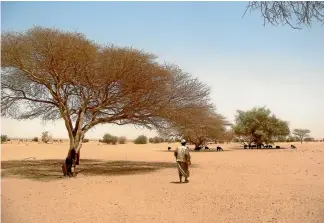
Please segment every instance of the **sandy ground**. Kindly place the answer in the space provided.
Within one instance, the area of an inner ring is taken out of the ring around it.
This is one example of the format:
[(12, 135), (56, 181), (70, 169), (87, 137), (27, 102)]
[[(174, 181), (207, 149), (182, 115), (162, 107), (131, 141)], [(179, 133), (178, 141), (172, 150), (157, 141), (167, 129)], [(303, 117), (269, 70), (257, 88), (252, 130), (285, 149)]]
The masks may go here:
[[(81, 159), (89, 159), (143, 161), (158, 165), (156, 162), (170, 162), (171, 168), (162, 168), (156, 171), (138, 174), (89, 176), (81, 173), (75, 178), (57, 179), (46, 181), (8, 177), (2, 177), (2, 222), (27, 223), (34, 222), (52, 223), (69, 222), (119, 222), (192, 222), (289, 222), (293, 223), (324, 222), (324, 143), (306, 143), (302, 145), (297, 143), (298, 150), (251, 150), (235, 149), (233, 144), (223, 145), (225, 152), (192, 152), (192, 163), (197, 166), (191, 168), (190, 182), (186, 184), (177, 184), (178, 177), (172, 152), (165, 152), (168, 144), (148, 145), (135, 145), (131, 144), (111, 146), (91, 142), (83, 146), (81, 153)], [(29, 157), (34, 157), (38, 160), (47, 159), (61, 159), (66, 156), (67, 143), (47, 145), (32, 143), (13, 144), (2, 145), (2, 161), (19, 160)]]

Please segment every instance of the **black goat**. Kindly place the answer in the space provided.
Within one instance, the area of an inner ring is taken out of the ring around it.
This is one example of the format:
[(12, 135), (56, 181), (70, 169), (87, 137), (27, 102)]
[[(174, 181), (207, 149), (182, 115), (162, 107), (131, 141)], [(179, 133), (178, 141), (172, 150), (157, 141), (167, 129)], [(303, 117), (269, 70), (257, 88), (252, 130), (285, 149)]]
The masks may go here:
[(224, 151), (222, 147), (217, 146), (216, 151)]

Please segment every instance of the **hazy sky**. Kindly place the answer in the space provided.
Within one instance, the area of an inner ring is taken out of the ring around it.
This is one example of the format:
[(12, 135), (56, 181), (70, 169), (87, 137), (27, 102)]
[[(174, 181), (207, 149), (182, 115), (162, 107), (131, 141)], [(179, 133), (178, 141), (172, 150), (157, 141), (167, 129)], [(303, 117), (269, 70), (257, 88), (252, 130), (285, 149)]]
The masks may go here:
[[(216, 104), (218, 111), (232, 121), (237, 109), (245, 110), (257, 106), (266, 106), (270, 109), (280, 118), (290, 122), (290, 128), (307, 128), (312, 131), (311, 136), (324, 139), (324, 27), (315, 22), (312, 27), (301, 30), (294, 30), (287, 26), (262, 26), (263, 20), (258, 12), (249, 14), (242, 18), (247, 2), (242, 2), (2, 2), (1, 15), (2, 30), (9, 31), (24, 31), (34, 26), (55, 27), (65, 30), (82, 32), (90, 39), (103, 44), (113, 43), (122, 46), (132, 46), (157, 54), (160, 61), (166, 61), (175, 63), (183, 69), (212, 87), (212, 100)], [(20, 122), (8, 119), (2, 119), (2, 133), (12, 137), (28, 137), (39, 136), (41, 132), (47, 130), (55, 137), (68, 137), (62, 121), (44, 124), (39, 120)], [(106, 132), (119, 136), (124, 135), (132, 139), (142, 133), (152, 137), (156, 133), (141, 129), (137, 129), (132, 126), (122, 126), (102, 125), (87, 133), (87, 138), (100, 138)]]

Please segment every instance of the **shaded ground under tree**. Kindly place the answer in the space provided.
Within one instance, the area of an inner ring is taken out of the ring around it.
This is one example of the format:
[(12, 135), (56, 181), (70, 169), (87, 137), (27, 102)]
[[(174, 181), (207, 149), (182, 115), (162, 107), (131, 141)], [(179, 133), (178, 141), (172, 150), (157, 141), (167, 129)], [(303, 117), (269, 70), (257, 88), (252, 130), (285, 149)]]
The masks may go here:
[[(154, 162), (132, 161), (111, 161), (91, 159), (82, 159), (79, 166), (77, 167), (76, 172), (86, 176), (98, 176), (121, 175), (138, 174), (147, 173), (167, 168), (176, 168), (176, 162)], [(43, 181), (48, 181), (55, 180), (63, 178), (63, 175), (61, 171), (62, 160), (56, 159), (50, 160), (23, 160), (1, 161), (2, 177), (15, 177)]]

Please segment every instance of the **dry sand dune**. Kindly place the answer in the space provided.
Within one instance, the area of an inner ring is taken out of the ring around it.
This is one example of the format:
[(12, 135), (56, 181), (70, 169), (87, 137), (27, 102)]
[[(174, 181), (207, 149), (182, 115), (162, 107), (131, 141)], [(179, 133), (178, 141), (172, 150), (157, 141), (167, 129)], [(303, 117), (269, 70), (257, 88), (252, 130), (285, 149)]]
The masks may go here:
[[(68, 222), (142, 222), (248, 222), (289, 222), (293, 223), (324, 222), (324, 143), (313, 143), (297, 144), (298, 150), (278, 150), (274, 149), (256, 150), (235, 149), (234, 144), (224, 145), (225, 152), (193, 152), (190, 183), (186, 184), (175, 183), (178, 179), (177, 173), (172, 152), (166, 152), (167, 144), (149, 145), (135, 145), (131, 144), (111, 146), (91, 142), (84, 145), (81, 151), (82, 158), (79, 170), (83, 170), (76, 178), (64, 179), (60, 178), (60, 160), (66, 156), (68, 143), (46, 145), (34, 143), (24, 144), (2, 144), (2, 222), (26, 223), (33, 222), (53, 223)], [(18, 161), (28, 157), (35, 157), (36, 160)], [(52, 159), (44, 163), (43, 159)]]

